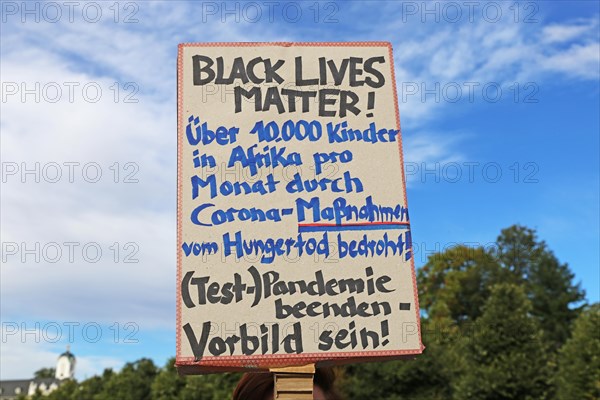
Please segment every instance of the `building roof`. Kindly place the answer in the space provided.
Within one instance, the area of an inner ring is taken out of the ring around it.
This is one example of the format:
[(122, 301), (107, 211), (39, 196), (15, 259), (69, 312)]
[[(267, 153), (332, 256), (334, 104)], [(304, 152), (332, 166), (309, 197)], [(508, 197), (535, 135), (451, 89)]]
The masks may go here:
[(66, 347), (66, 351), (59, 355), (59, 359), (64, 356), (70, 359), (75, 359), (75, 358), (74, 354), (70, 352), (70, 345), (67, 345)]
[(26, 394), (30, 385), (31, 379), (25, 380), (4, 380), (0, 381), (0, 388), (2, 389), (0, 393), (2, 395), (12, 395), (16, 394), (15, 390), (18, 386), (21, 390), (21, 393)]
[(58, 384), (62, 381), (56, 378), (33, 378), (35, 379), (31, 379), (28, 381), (36, 383), (38, 385), (42, 383), (44, 383), (48, 386), (53, 383), (57, 383)]
[(75, 359), (75, 356), (68, 350), (66, 350), (66, 351), (61, 354), (60, 354), (59, 358), (64, 356), (70, 359)]
[(37, 378), (35, 379), (7, 380), (0, 381), (0, 387), (2, 390), (0, 393), (3, 396), (16, 394), (14, 390), (18, 387), (21, 388), (21, 393), (26, 395), (32, 382), (38, 387), (42, 382), (48, 387), (54, 383), (58, 386), (62, 383), (59, 379), (53, 378)]

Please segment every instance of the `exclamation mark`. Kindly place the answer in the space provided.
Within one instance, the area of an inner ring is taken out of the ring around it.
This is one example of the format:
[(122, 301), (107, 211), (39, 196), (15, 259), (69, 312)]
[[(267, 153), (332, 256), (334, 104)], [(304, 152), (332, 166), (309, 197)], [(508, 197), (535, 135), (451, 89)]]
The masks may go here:
[[(369, 92), (368, 95), (368, 101), (367, 108), (368, 110), (372, 110), (374, 108), (375, 102), (375, 92)], [(373, 113), (371, 112), (372, 113), (367, 113), (366, 116), (370, 118), (373, 117)]]
[[(388, 336), (389, 334), (389, 330), (388, 321), (386, 320), (384, 321), (382, 321), (381, 324), (382, 339)], [(386, 339), (381, 342), (382, 346), (386, 346), (389, 342), (389, 341), (390, 340)]]

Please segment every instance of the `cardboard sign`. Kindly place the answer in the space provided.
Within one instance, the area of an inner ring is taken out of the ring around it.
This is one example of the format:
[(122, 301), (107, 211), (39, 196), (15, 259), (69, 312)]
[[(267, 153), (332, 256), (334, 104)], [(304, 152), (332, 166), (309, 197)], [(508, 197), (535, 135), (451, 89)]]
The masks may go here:
[(399, 116), (391, 45), (386, 42), (361, 43), (196, 43), (180, 45), (178, 61), (178, 110), (177, 367), (183, 374), (227, 370), (258, 369), (315, 363), (343, 363), (420, 354), (423, 349), (420, 336), (419, 313), (403, 167)]

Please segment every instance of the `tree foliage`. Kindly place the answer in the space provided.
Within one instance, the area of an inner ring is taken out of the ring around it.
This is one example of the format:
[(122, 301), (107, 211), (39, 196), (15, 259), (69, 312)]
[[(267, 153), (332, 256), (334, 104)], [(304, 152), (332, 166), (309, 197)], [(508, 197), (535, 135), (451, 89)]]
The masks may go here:
[(451, 394), (450, 383), (460, 365), (460, 360), (455, 356), (459, 353), (452, 351), (447, 351), (452, 348), (450, 343), (456, 344), (460, 337), (457, 328), (448, 324), (435, 324), (429, 320), (425, 320), (422, 324), (423, 341), (427, 344), (426, 355), (419, 356), (414, 359), (375, 363), (357, 364), (346, 366), (340, 384), (341, 389), (348, 399), (417, 400), (442, 399), (450, 398)]
[(584, 294), (579, 285), (573, 282), (574, 276), (567, 264), (560, 263), (544, 242), (537, 238), (535, 231), (522, 226), (515, 225), (501, 231), (495, 247), (470, 247), (459, 245), (431, 256), (417, 274), (420, 306), (423, 313), (421, 321), (425, 353), (414, 360), (346, 366), (342, 388), (349, 399), (375, 398), (388, 399), (499, 399), (554, 398), (554, 379), (557, 351), (570, 335), (574, 321), (579, 315)]
[(517, 399), (530, 400), (547, 398), (550, 377), (547, 351), (536, 319), (530, 316), (531, 305), (522, 288), (511, 283), (496, 285), (484, 307), (484, 312), (477, 322), (472, 337), (465, 337), (466, 342), (464, 355), (465, 369), (456, 379), (455, 399), (479, 399), (486, 400)]
[(95, 400), (130, 399), (143, 400), (151, 400), (151, 386), (158, 371), (152, 360), (143, 358), (131, 363), (127, 363), (118, 374), (110, 374), (109, 378), (103, 383), (101, 392), (95, 395)]
[(499, 253), (498, 257), (503, 268), (512, 273), (516, 283), (526, 287), (527, 295), (532, 303), (532, 314), (537, 317), (545, 337), (555, 349), (561, 346), (569, 336), (572, 324), (581, 311), (581, 307), (575, 306), (585, 298), (585, 294), (580, 285), (573, 283), (574, 274), (570, 270), (567, 264), (561, 264), (552, 252), (547, 247), (545, 242), (538, 240), (535, 231), (521, 226), (513, 226), (503, 230), (497, 240)]
[(41, 368), (34, 373), (34, 378), (38, 379), (45, 378), (54, 378), (55, 376), (55, 368)]
[(183, 377), (179, 376), (174, 365), (176, 360), (172, 357), (161, 370), (154, 381), (151, 388), (152, 396), (152, 400), (217, 400), (229, 398), (241, 375), (233, 373), (225, 374), (215, 374)]
[(480, 316), (484, 304), (490, 293), (490, 288), (494, 283), (502, 280), (500, 267), (496, 259), (482, 247), (472, 248), (460, 245), (449, 249), (442, 253), (438, 253), (430, 257), (429, 262), (418, 271), (419, 302), (422, 309), (426, 311), (428, 316), (433, 319), (447, 319), (459, 325), (464, 322), (472, 322)]
[(572, 336), (560, 350), (559, 359), (559, 368), (556, 381), (557, 385), (557, 399), (564, 400), (576, 399), (587, 400), (600, 399), (600, 304), (596, 303), (582, 314), (575, 322)]

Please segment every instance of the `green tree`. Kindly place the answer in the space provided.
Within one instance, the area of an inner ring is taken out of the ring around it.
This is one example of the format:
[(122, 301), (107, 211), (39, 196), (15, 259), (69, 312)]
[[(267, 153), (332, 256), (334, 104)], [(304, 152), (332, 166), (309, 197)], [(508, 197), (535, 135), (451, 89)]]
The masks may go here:
[(520, 282), (528, 277), (533, 263), (535, 262), (544, 251), (545, 244), (538, 241), (534, 230), (520, 225), (514, 225), (501, 230), (501, 234), (497, 238), (498, 251), (497, 256), (503, 267), (508, 271), (516, 278), (515, 282)]
[(561, 264), (555, 256), (547, 247), (544, 241), (539, 241), (534, 230), (521, 226), (515, 225), (501, 231), (501, 235), (497, 238), (498, 248), (498, 258), (504, 269), (512, 274), (511, 280), (518, 284), (525, 285), (528, 296), (532, 304), (531, 312), (538, 320), (546, 338), (554, 349), (558, 349), (567, 339), (571, 330), (571, 325), (580, 313), (581, 307), (576, 307), (585, 297), (585, 293), (578, 284), (573, 284), (574, 275), (570, 270), (567, 264)]
[(545, 345), (537, 321), (529, 315), (531, 304), (522, 288), (513, 284), (499, 284), (494, 287), (474, 330), (473, 336), (465, 338), (464, 357), (464, 370), (456, 381), (454, 399), (465, 399), (496, 400), (507, 399), (535, 400), (547, 398), (550, 375)]
[(34, 379), (50, 378), (54, 378), (55, 376), (55, 369), (53, 368), (41, 368), (34, 373)]
[(152, 360), (145, 358), (139, 360), (131, 363), (126, 363), (119, 373), (111, 374), (109, 379), (102, 384), (102, 390), (98, 395), (94, 396), (94, 400), (111, 400), (115, 399), (132, 400), (151, 400), (151, 386), (154, 379), (157, 374), (157, 369)]
[(582, 313), (575, 322), (572, 336), (561, 349), (558, 360), (559, 366), (556, 380), (557, 390), (557, 399), (564, 400), (578, 399), (583, 400), (595, 400), (600, 398), (600, 303), (596, 303)]
[[(529, 382), (532, 386), (526, 387), (531, 398), (537, 395), (549, 397), (553, 394), (549, 382), (555, 362), (557, 348), (568, 338), (572, 323), (579, 313), (578, 305), (585, 297), (579, 285), (573, 284), (574, 277), (567, 264), (561, 264), (543, 241), (538, 239), (534, 230), (521, 226), (515, 225), (501, 231), (497, 241), (497, 252), (480, 247), (455, 246), (429, 257), (428, 261), (417, 273), (420, 306), (423, 313), (421, 321), (425, 353), (411, 361), (346, 366), (343, 389), (350, 398), (412, 399), (465, 397), (464, 375), (472, 374), (479, 364), (474, 357), (478, 351), (470, 339), (477, 337), (483, 351), (488, 351), (498, 339), (493, 331), (481, 332), (476, 329), (481, 325), (484, 312), (490, 313), (488, 304), (495, 286), (505, 284), (519, 287), (519, 296), (524, 296), (523, 305), (515, 308), (520, 331), (529, 326), (535, 333), (531, 351), (532, 365), (541, 367), (540, 374), (530, 380), (515, 379), (514, 390)], [(492, 356), (497, 367), (486, 366), (484, 356), (479, 361), (484, 367), (479, 373), (490, 371), (499, 374), (499, 383), (517, 371), (529, 346), (507, 336), (505, 344), (508, 350), (506, 358)], [(487, 398), (484, 392), (471, 398)], [(510, 386), (507, 381), (498, 385), (509, 387), (510, 394)], [(511, 398), (507, 393), (504, 397), (500, 396), (488, 398)]]
[[(83, 400), (88, 398), (82, 397), (77, 397), (78, 391), (78, 385), (76, 381), (72, 380), (67, 380), (62, 382), (58, 388), (46, 396), (41, 398), (48, 400)], [(92, 400), (91, 398), (88, 399)]]
[(100, 376), (93, 376), (79, 383), (78, 388), (76, 395), (72, 400), (96, 400), (100, 398), (107, 382), (112, 379), (115, 374), (112, 369), (108, 368), (103, 371), (103, 374)]
[(179, 376), (175, 367), (175, 358), (173, 357), (168, 360), (165, 365), (160, 371), (154, 380), (151, 387), (152, 399), (155, 400), (174, 400), (179, 399), (180, 393), (186, 382), (185, 378)]
[(414, 400), (449, 399), (452, 392), (451, 383), (461, 363), (460, 353), (457, 342), (461, 335), (458, 326), (447, 320), (434, 322), (429, 319), (422, 319), (422, 338), (427, 347), (423, 354), (413, 359), (394, 361), (357, 364), (352, 364), (345, 367), (338, 386), (341, 392), (349, 399)]
[(213, 374), (193, 376), (187, 376), (185, 385), (182, 389), (179, 399), (182, 400), (219, 400), (231, 398), (234, 389), (242, 375), (238, 373), (220, 373), (218, 374)]
[(490, 287), (495, 283), (502, 280), (500, 267), (496, 259), (482, 247), (472, 248), (460, 245), (430, 256), (426, 265), (419, 269), (418, 274), (419, 301), (421, 309), (425, 311), (428, 316), (435, 319), (442, 318), (448, 318), (455, 323), (472, 322), (480, 316), (484, 304), (490, 293)]
[(202, 375), (179, 376), (175, 367), (175, 358), (171, 358), (160, 371), (156, 377), (151, 387), (152, 393), (152, 400), (218, 400), (230, 398), (235, 387), (242, 375), (238, 373), (225, 373)]

